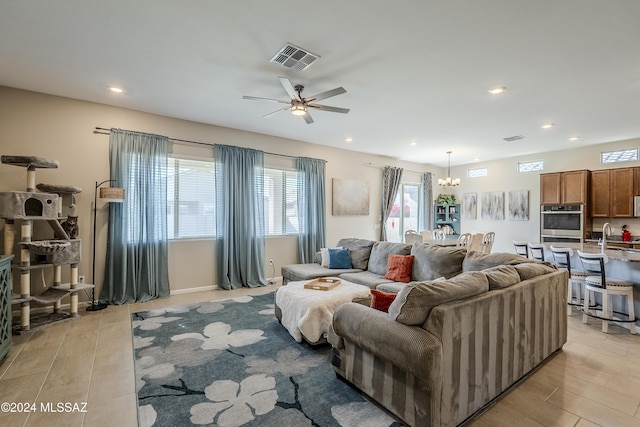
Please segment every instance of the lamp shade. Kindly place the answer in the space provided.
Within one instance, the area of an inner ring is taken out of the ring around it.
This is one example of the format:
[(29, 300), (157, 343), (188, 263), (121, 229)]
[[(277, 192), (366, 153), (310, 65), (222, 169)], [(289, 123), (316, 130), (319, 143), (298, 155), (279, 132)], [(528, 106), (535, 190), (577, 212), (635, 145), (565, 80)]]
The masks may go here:
[(111, 203), (122, 203), (125, 198), (125, 189), (123, 188), (109, 187), (99, 188), (100, 199), (106, 202)]

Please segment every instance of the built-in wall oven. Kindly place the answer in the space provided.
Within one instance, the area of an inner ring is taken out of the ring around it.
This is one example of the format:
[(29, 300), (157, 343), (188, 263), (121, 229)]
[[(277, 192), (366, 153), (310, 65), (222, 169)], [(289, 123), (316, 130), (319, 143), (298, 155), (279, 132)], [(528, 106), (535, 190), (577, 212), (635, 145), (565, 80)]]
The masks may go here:
[(540, 226), (541, 234), (541, 241), (546, 242), (574, 242), (579, 243), (583, 242), (584, 236), (584, 218), (583, 205), (541, 205), (541, 222)]

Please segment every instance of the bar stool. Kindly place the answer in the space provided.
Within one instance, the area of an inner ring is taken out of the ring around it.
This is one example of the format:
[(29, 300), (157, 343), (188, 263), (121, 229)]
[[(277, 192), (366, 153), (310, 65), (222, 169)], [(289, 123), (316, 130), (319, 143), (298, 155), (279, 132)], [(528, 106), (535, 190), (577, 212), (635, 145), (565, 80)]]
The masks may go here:
[[(627, 320), (614, 320), (617, 322), (626, 323), (630, 323), (630, 328), (631, 334), (635, 334), (635, 319), (633, 292), (633, 285), (627, 281), (610, 277), (606, 277), (605, 265), (608, 261), (607, 255), (602, 253), (589, 254), (578, 251), (578, 254), (583, 265), (585, 272), (590, 274), (585, 279), (585, 294), (583, 306), (583, 323), (588, 323), (588, 316), (599, 318), (602, 320), (602, 332), (607, 334), (608, 330), (609, 321), (613, 320), (613, 310), (611, 298), (612, 295), (619, 295), (627, 298), (628, 313)], [(589, 313), (589, 297), (590, 293), (600, 293), (602, 296), (602, 317)], [(623, 315), (623, 313), (614, 312)]]
[(568, 286), (567, 313), (568, 317), (572, 315), (572, 306), (582, 306), (582, 290), (584, 286), (587, 273), (573, 269), (571, 263), (571, 258), (573, 255), (573, 250), (570, 248), (565, 248), (550, 246), (550, 249), (556, 265), (561, 268), (567, 269), (569, 274)]
[(523, 242), (513, 241), (513, 242), (515, 249), (515, 253), (518, 255), (525, 256), (523, 257), (529, 258), (529, 253), (528, 242)]
[(529, 243), (528, 246), (532, 258), (537, 261), (541, 261), (544, 262), (545, 260), (545, 256), (544, 252), (546, 248), (546, 245), (541, 243)]

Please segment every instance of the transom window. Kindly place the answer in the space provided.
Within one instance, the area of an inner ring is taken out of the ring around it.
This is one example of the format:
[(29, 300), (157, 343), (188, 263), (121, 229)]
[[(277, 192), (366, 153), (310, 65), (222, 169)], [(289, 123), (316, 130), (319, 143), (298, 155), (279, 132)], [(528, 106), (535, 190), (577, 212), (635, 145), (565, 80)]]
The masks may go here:
[(632, 149), (619, 150), (615, 151), (603, 152), (601, 154), (601, 163), (611, 163), (633, 161), (638, 161), (638, 151), (637, 147)]
[(479, 168), (477, 169), (469, 169), (468, 172), (468, 178), (473, 178), (484, 177), (488, 176), (488, 169), (486, 168)]
[(541, 159), (540, 161), (522, 162), (518, 162), (518, 172), (522, 173), (529, 172), (540, 171), (544, 170), (544, 163)]

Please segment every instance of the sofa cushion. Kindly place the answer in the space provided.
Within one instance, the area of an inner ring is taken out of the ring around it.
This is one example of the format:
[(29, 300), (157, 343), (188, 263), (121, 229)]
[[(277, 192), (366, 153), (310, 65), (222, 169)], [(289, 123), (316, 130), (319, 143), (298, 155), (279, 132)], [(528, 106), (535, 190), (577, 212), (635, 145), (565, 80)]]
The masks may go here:
[[(329, 266), (329, 248), (321, 248), (320, 251), (321, 256), (321, 260), (320, 263), (322, 267), (328, 268)], [(336, 249), (342, 249), (342, 247), (336, 247)]]
[(519, 255), (508, 253), (494, 253), (486, 254), (476, 251), (469, 251), (466, 255), (462, 263), (462, 272), (473, 271), (478, 271), (493, 267), (500, 265), (514, 265), (531, 261), (525, 257)]
[(361, 270), (366, 270), (367, 268), (372, 248), (375, 242), (370, 240), (353, 238), (345, 238), (338, 241), (337, 246), (349, 249), (350, 258), (352, 267)]
[(370, 307), (380, 311), (387, 312), (390, 305), (395, 299), (397, 295), (396, 293), (388, 293), (373, 289), (372, 288), (371, 293), (372, 297)]
[(407, 284), (402, 282), (396, 282), (388, 281), (390, 282), (378, 284), (375, 288), (377, 290), (389, 293), (399, 293), (401, 290), (407, 286)]
[(331, 248), (328, 250), (329, 254), (329, 269), (347, 269), (352, 268), (351, 262), (348, 249)]
[(313, 279), (322, 277), (333, 276), (331, 277), (339, 276), (344, 273), (352, 273), (359, 272), (362, 270), (354, 269), (346, 269), (332, 270), (323, 267), (317, 263), (309, 263), (305, 264), (295, 264), (283, 266), (281, 269), (281, 273), (285, 284), (291, 281), (297, 281)]
[(388, 254), (405, 255), (410, 255), (411, 250), (411, 246), (403, 243), (395, 243), (384, 241), (374, 243), (372, 248), (367, 269), (371, 272), (384, 276), (387, 272), (388, 260)]
[(511, 286), (521, 281), (520, 276), (514, 266), (508, 265), (502, 265), (490, 268), (481, 271), (487, 276), (489, 284), (489, 290), (500, 289)]
[(413, 264), (411, 280), (416, 281), (429, 281), (441, 277), (449, 278), (457, 275), (462, 272), (462, 263), (466, 254), (466, 249), (462, 248), (446, 247), (441, 247), (433, 245), (419, 244), (414, 244), (411, 250), (411, 254), (415, 257)]
[(342, 279), (354, 283), (362, 285), (367, 286), (372, 289), (376, 289), (379, 284), (384, 283), (394, 283), (390, 280), (385, 278), (381, 275), (376, 274), (368, 271), (359, 271), (361, 272), (347, 273), (341, 274), (340, 277)]
[(407, 283), (411, 281), (411, 275), (414, 256), (410, 255), (402, 255), (388, 254), (388, 267), (387, 272), (384, 276), (384, 278), (398, 282), (402, 282)]
[(487, 276), (480, 272), (469, 272), (450, 279), (411, 283), (401, 290), (389, 308), (389, 316), (393, 319), (408, 326), (424, 324), (432, 309), (441, 304), (474, 296), (488, 291), (489, 287)]
[(546, 274), (551, 273), (557, 270), (555, 266), (551, 264), (542, 262), (527, 262), (529, 263), (524, 263), (514, 266), (518, 273), (522, 281), (527, 280), (534, 277)]

